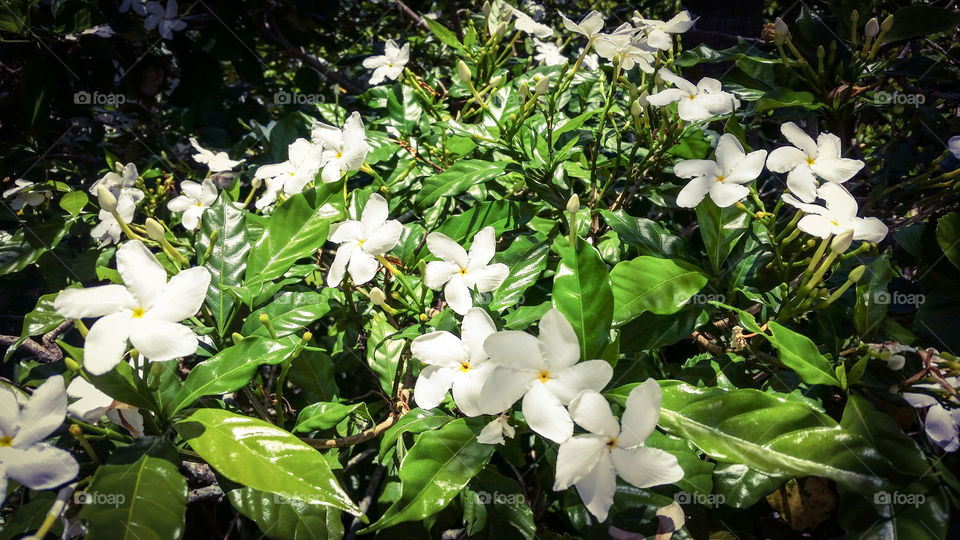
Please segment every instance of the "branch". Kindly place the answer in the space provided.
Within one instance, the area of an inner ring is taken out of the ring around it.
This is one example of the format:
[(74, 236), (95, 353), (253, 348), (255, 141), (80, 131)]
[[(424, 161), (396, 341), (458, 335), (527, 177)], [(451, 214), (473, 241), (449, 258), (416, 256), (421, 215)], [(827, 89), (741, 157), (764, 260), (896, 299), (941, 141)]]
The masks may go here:
[(340, 448), (355, 445), (377, 437), (394, 425), (407, 412), (405, 411), (392, 413), (387, 419), (373, 427), (358, 434), (342, 438), (334, 439), (324, 439), (302, 438), (304, 442), (317, 449), (325, 449)]
[(429, 29), (429, 25), (415, 12), (409, 7), (401, 0), (396, 0), (396, 3), (400, 10), (409, 17), (417, 24)]
[[(25, 339), (19, 346), (20, 349), (24, 349), (42, 363), (49, 363), (58, 361), (63, 358), (63, 352), (57, 344), (56, 339), (73, 325), (73, 319), (67, 319), (55, 328), (41, 337), (39, 343), (30, 338)], [(20, 336), (0, 335), (0, 345), (6, 345), (8, 347), (20, 339)]]

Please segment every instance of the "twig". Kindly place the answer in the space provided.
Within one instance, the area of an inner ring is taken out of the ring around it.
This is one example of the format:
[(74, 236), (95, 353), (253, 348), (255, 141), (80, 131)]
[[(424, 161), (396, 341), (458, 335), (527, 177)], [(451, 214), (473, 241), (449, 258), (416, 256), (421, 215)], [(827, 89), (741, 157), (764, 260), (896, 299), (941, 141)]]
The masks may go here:
[[(49, 363), (58, 361), (63, 358), (63, 352), (56, 343), (56, 340), (60, 335), (73, 326), (73, 321), (69, 319), (63, 322), (55, 328), (42, 336), (39, 343), (30, 338), (25, 339), (18, 348), (25, 350), (36, 358), (42, 363)], [(0, 345), (4, 345), (9, 346), (19, 340), (21, 336), (0, 335)]]
[(341, 448), (355, 445), (377, 437), (395, 424), (405, 413), (405, 411), (393, 413), (385, 420), (372, 428), (365, 430), (360, 433), (348, 437), (333, 439), (325, 439), (303, 438), (301, 440), (313, 447), (319, 449)]

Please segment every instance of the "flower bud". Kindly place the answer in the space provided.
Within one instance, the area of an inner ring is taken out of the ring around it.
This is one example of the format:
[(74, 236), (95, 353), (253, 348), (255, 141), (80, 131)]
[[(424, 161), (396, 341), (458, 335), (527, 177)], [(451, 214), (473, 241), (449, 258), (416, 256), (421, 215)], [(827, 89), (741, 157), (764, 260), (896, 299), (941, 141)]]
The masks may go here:
[(847, 280), (852, 283), (858, 283), (862, 279), (865, 272), (865, 265), (860, 265), (850, 271)]
[(518, 95), (521, 100), (525, 100), (529, 94), (529, 87), (526, 82), (522, 82), (518, 88)]
[(489, 16), (491, 12), (491, 5), (489, 1), (485, 1), (483, 5), (482, 6), (481, 11), (484, 17), (489, 17)]
[(866, 24), (864, 31), (865, 36), (872, 38), (876, 36), (879, 32), (880, 28), (879, 21), (874, 17), (869, 20)]
[(830, 245), (830, 249), (835, 253), (839, 255), (845, 253), (849, 248), (852, 243), (854, 232), (852, 228), (835, 236)]
[(81, 366), (74, 359), (70, 357), (65, 357), (65, 364), (68, 369), (73, 372), (80, 372)]
[(313, 337), (312, 332), (306, 330), (302, 336), (302, 342), (305, 343), (309, 342), (312, 338)]
[(782, 19), (783, 18), (778, 17), (775, 21), (774, 26), (775, 31), (775, 35), (774, 39), (776, 44), (781, 45), (789, 34), (789, 30), (786, 24)]
[(825, 48), (821, 45), (819, 45), (817, 49), (817, 55), (818, 59), (822, 61), (824, 58), (826, 54)]
[(885, 33), (890, 31), (893, 28), (894, 18), (893, 14), (891, 14), (881, 23), (880, 27), (881, 31)]
[(850, 19), (852, 26), (856, 26), (859, 20), (859, 14), (858, 10), (855, 9), (851, 12)]
[(643, 113), (643, 108), (638, 99), (631, 104), (631, 114), (636, 118), (640, 118)]
[(580, 207), (580, 202), (578, 194), (574, 194), (568, 201), (566, 207), (566, 211), (570, 214), (575, 214), (579, 211)]
[(395, 300), (400, 298), (400, 296), (399, 292), (395, 291), (393, 291), (390, 296), (391, 296), (392, 299), (396, 299)]
[(426, 313), (421, 313), (419, 316), (419, 320), (424, 323), (428, 321), (430, 319), (429, 318)]
[(376, 287), (370, 290), (369, 297), (373, 304), (379, 306), (383, 304), (386, 300), (386, 296), (384, 292), (379, 288)]
[(102, 210), (112, 213), (116, 211), (117, 207), (117, 199), (108, 189), (101, 185), (98, 187), (97, 194), (99, 204)]
[(150, 370), (152, 375), (155, 377), (159, 377), (163, 374), (164, 368), (164, 364), (160, 363), (153, 363)]
[(145, 227), (147, 234), (149, 238), (155, 241), (159, 241), (165, 236), (165, 231), (162, 225), (153, 218), (147, 218), (145, 222)]
[(536, 84), (535, 89), (535, 93), (538, 95), (546, 93), (549, 89), (550, 82), (549, 77), (542, 77)]
[(502, 75), (498, 75), (490, 79), (489, 84), (490, 87), (495, 88), (499, 86), (502, 82), (503, 81), (503, 77)]
[(806, 247), (808, 248), (812, 248), (816, 246), (816, 241), (813, 239), (808, 239), (806, 243)]
[(498, 40), (499, 39), (505, 34), (507, 26), (505, 22), (501, 22), (497, 27), (494, 33), (494, 39)]
[(234, 343), (235, 344), (236, 344), (240, 342), (244, 339), (244, 336), (236, 332), (233, 332), (231, 336)]
[(457, 68), (458, 74), (460, 78), (464, 83), (469, 85), (471, 80), (471, 73), (469, 67), (463, 60), (459, 60)]
[(254, 177), (251, 182), (252, 188), (255, 189), (259, 189), (263, 183), (263, 179), (258, 177)]

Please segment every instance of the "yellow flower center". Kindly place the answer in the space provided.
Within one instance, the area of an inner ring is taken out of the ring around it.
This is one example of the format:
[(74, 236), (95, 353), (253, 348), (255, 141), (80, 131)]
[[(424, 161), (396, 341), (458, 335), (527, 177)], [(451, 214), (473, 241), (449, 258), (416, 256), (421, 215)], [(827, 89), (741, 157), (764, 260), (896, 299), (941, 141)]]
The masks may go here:
[(132, 313), (133, 318), (138, 318), (138, 319), (143, 317), (145, 313), (145, 309), (139, 307), (135, 309), (134, 309)]
[(815, 164), (815, 160), (812, 158), (807, 157), (806, 161), (808, 165), (812, 165)]
[(459, 273), (460, 275), (464, 275), (467, 273), (467, 269), (465, 268), (460, 268)]
[(359, 241), (358, 239), (358, 246), (362, 246), (365, 242), (365, 240), (364, 239), (360, 239)]
[(615, 437), (610, 437), (605, 444), (608, 449), (611, 449), (616, 448), (617, 444), (617, 438)]
[(289, 177), (290, 175), (291, 177), (295, 176), (295, 171), (294, 173), (293, 171), (289, 173)]
[(342, 156), (342, 152), (338, 152), (336, 155), (336, 159), (340, 159)]
[(468, 372), (471, 368), (471, 366), (470, 362), (461, 362), (460, 366), (460, 370), (465, 373), (466, 372)]
[(0, 438), (0, 447), (8, 447), (12, 445), (13, 440), (14, 439), (10, 437), (5, 435), (1, 437)]
[(538, 379), (543, 383), (545, 383), (550, 380), (550, 374), (548, 370), (541, 370), (538, 375)]
[(839, 227), (839, 223), (835, 220), (831, 220), (830, 222), (835, 226)]
[(202, 203), (201, 202), (197, 202), (196, 205), (198, 207), (202, 207)]
[(721, 183), (725, 180), (725, 176), (723, 175), (721, 175), (716, 177), (716, 182)]
[(696, 96), (695, 94), (689, 94), (688, 97), (688, 99), (693, 100), (697, 97)]

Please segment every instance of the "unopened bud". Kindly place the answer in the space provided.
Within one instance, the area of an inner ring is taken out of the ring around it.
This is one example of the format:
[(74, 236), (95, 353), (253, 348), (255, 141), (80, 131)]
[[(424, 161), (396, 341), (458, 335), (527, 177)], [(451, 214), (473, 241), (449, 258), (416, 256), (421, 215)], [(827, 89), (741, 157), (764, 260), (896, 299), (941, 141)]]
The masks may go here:
[(270, 323), (270, 317), (265, 313), (261, 313), (259, 316), (259, 320), (262, 324), (266, 325)]
[(825, 48), (821, 45), (819, 45), (817, 51), (817, 55), (818, 59), (822, 60), (825, 57), (826, 53)]
[(424, 323), (428, 321), (430, 319), (429, 318), (426, 313), (421, 313), (419, 316), (419, 320)]
[(379, 306), (383, 304), (386, 300), (386, 295), (380, 288), (376, 288), (376, 287), (370, 290), (369, 297), (373, 304)]
[(160, 363), (152, 363), (150, 371), (154, 377), (158, 377), (162, 375), (164, 370), (164, 364)]
[(878, 19), (874, 17), (869, 20), (866, 24), (864, 31), (865, 36), (872, 38), (876, 36), (879, 33), (880, 27)]
[(816, 241), (813, 239), (808, 239), (806, 243), (806, 247), (808, 248), (812, 248), (816, 246)]
[(579, 211), (580, 207), (580, 202), (578, 194), (574, 194), (568, 201), (566, 207), (566, 211), (570, 214), (575, 214)]
[(894, 17), (892, 13), (881, 23), (880, 27), (881, 31), (885, 33), (890, 31), (893, 27), (894, 21)]
[(501, 38), (505, 33), (507, 28), (507, 26), (505, 22), (501, 22), (497, 27), (494, 33), (494, 38), (497, 39)]
[(312, 338), (313, 337), (312, 332), (306, 330), (302, 336), (302, 342), (305, 343), (309, 342)]
[(544, 77), (537, 81), (535, 88), (536, 95), (545, 94), (549, 89), (550, 82), (549, 77)]
[(117, 208), (117, 199), (108, 189), (101, 185), (98, 188), (97, 192), (98, 202), (102, 210), (111, 213), (115, 212)]
[(638, 99), (631, 104), (631, 113), (634, 117), (639, 118), (643, 115), (643, 108)]
[(234, 344), (238, 344), (240, 342), (244, 339), (244, 336), (236, 332), (233, 332), (231, 336), (234, 343)]
[(469, 85), (471, 78), (471, 73), (469, 67), (463, 60), (459, 60), (457, 68), (458, 74), (460, 78), (464, 83)]
[(147, 218), (145, 222), (145, 227), (147, 234), (149, 238), (155, 241), (159, 241), (165, 236), (165, 231), (163, 227), (159, 222), (152, 218)]
[(393, 291), (390, 296), (391, 296), (391, 298), (395, 300), (400, 298), (400, 296), (399, 292), (395, 291)]
[(851, 13), (850, 17), (851, 25), (856, 26), (859, 20), (859, 14), (858, 10), (854, 9)]
[(68, 369), (73, 372), (77, 372), (80, 371), (81, 367), (77, 361), (70, 357), (65, 357), (65, 364)]
[(502, 75), (498, 75), (490, 79), (489, 84), (490, 87), (495, 88), (499, 86), (502, 82), (503, 81), (503, 77)]
[(852, 283), (857, 283), (863, 278), (865, 271), (865, 265), (859, 265), (851, 271), (848, 275), (847, 280)]
[(842, 254), (847, 251), (852, 243), (854, 234), (853, 228), (835, 236), (830, 245), (830, 249), (837, 254)]
[(259, 189), (263, 183), (263, 179), (259, 177), (254, 177), (251, 182), (252, 188), (255, 189)]
[(491, 12), (491, 5), (489, 1), (485, 1), (483, 5), (482, 6), (481, 11), (484, 17), (489, 17), (489, 16)]
[(783, 18), (778, 17), (775, 21), (774, 25), (775, 33), (775, 43), (779, 45), (783, 43), (789, 34), (789, 30), (786, 24), (782, 19)]
[(524, 100), (528, 97), (529, 93), (529, 87), (526, 82), (522, 82), (518, 88), (518, 93), (520, 100)]

